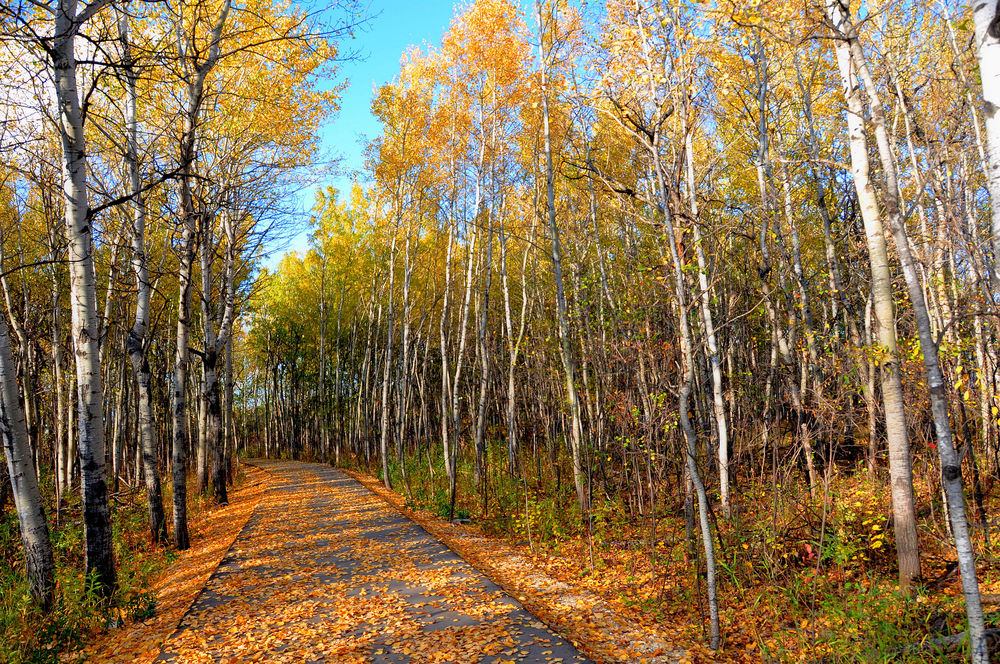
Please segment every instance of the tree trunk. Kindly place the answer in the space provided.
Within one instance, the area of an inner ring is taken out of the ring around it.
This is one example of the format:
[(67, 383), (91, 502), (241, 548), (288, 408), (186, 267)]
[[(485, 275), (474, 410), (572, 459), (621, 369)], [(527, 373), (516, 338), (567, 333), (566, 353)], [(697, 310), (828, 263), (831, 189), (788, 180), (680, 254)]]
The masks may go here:
[(189, 547), (186, 507), (186, 460), (189, 441), (187, 392), (191, 306), (191, 283), (198, 231), (198, 215), (194, 208), (192, 189), (193, 170), (196, 154), (197, 131), (204, 94), (204, 81), (219, 59), (221, 34), (231, 8), (231, 0), (225, 0), (211, 32), (207, 55), (201, 63), (189, 40), (182, 17), (177, 17), (177, 49), (184, 69), (185, 105), (179, 155), (178, 196), (179, 200), (178, 213), (182, 227), (181, 244), (179, 248), (178, 285), (179, 290), (174, 371), (172, 415), (173, 433), (173, 469), (175, 545), (179, 551)]
[(718, 344), (711, 307), (711, 292), (708, 270), (701, 233), (694, 174), (694, 160), (691, 135), (693, 128), (688, 127), (685, 137), (685, 152), (687, 183), (690, 208), (693, 219), (692, 224), (694, 242), (698, 266), (701, 312), (712, 377), (712, 401), (718, 439), (718, 451), (720, 490), (723, 514), (728, 519), (731, 515), (731, 510), (729, 486), (729, 457), (728, 424), (722, 385), (722, 372)]
[(391, 368), (393, 360), (394, 311), (394, 279), (398, 224), (393, 231), (393, 236), (388, 264), (387, 287), (388, 308), (385, 353), (385, 362), (383, 370), (381, 397), (380, 448), (383, 482), (386, 488), (391, 489), (391, 482), (388, 463), (389, 459), (390, 415), (391, 407), (389, 401)]
[(487, 391), (490, 375), (490, 364), (487, 348), (489, 298), (492, 280), (493, 222), (492, 206), (489, 206), (488, 216), (489, 216), (484, 265), (486, 273), (482, 291), (481, 306), (477, 331), (477, 340), (480, 369), (479, 386), (477, 404), (475, 438), (476, 460), (476, 478), (481, 494), (485, 496), (486, 478), (486, 454), (485, 427), (486, 421)]
[[(870, 175), (867, 139), (864, 130), (864, 110), (850, 49), (846, 41), (841, 40), (836, 43), (837, 58), (848, 107), (847, 119), (852, 171), (866, 236), (872, 280), (873, 305), (877, 335), (881, 349), (880, 361), (882, 397), (885, 414), (894, 527), (901, 588), (908, 589), (920, 576), (920, 562), (912, 481), (912, 472), (896, 334), (891, 272), (879, 205)], [(841, 7), (832, 1), (827, 7), (828, 15), (835, 25), (840, 25)]]
[(84, 13), (78, 17), (76, 0), (61, 0), (55, 12), (55, 37), (52, 50), (62, 149), (65, 215), (70, 279), (70, 294), (72, 317), (72, 336), (76, 361), (78, 405), (78, 439), (82, 492), (86, 572), (95, 579), (99, 594), (110, 597), (116, 582), (105, 468), (104, 410), (100, 355), (100, 335), (93, 239), (86, 176), (86, 143), (76, 78), (75, 37), (80, 25), (96, 11), (95, 4), (88, 5)]
[(29, 589), (33, 599), (47, 612), (52, 608), (54, 599), (54, 560), (47, 522), (34, 466), (32, 462), (26, 423), (22, 406), (6, 318), (0, 314), (0, 403), (0, 429), (23, 544)]
[(189, 436), (187, 398), (187, 388), (189, 361), (189, 343), (191, 320), (191, 280), (194, 257), (195, 232), (191, 197), (185, 179), (180, 182), (181, 198), (179, 213), (183, 226), (179, 251), (178, 282), (179, 286), (174, 367), (172, 391), (172, 459), (174, 544), (179, 551), (189, 548), (189, 538), (187, 525), (186, 480), (188, 440)]
[[(853, 64), (866, 89), (884, 178), (884, 205), (914, 310), (930, 398), (938, 451), (942, 470), (942, 484), (947, 500), (966, 603), (972, 660), (976, 664), (985, 664), (989, 659), (989, 650), (984, 636), (985, 627), (973, 550), (966, 517), (961, 478), (961, 462), (955, 450), (948, 410), (947, 396), (936, 343), (933, 337), (927, 305), (910, 248), (910, 244), (898, 200), (899, 191), (895, 165), (889, 141), (886, 117), (873, 80), (868, 70), (860, 40), (848, 13), (849, 8), (834, 1), (829, 7), (830, 18), (842, 39), (838, 44), (838, 60), (842, 59), (841, 53), (846, 49), (847, 64), (841, 64), (842, 71), (848, 71)], [(909, 487), (912, 494), (912, 478)]]
[(542, 118), (547, 196), (547, 210), (552, 251), (553, 275), (556, 289), (557, 319), (560, 348), (568, 404), (571, 418), (570, 441), (573, 469), (573, 477), (581, 516), (587, 515), (588, 499), (583, 474), (581, 447), (582, 443), (582, 431), (581, 412), (575, 377), (576, 369), (575, 359), (569, 336), (568, 311), (562, 273), (562, 251), (555, 204), (554, 183), (555, 178), (551, 143), (549, 109), (548, 76), (549, 60), (552, 54), (546, 51), (544, 45), (545, 22), (541, 2), (536, 2), (539, 26), (540, 46)]
[(996, 264), (1000, 259), (1000, 13), (997, 3), (987, 0), (977, 0), (972, 3), (979, 70), (982, 84), (987, 159), (984, 165), (986, 180), (991, 202), (991, 232), (993, 247), (993, 275), (995, 283), (1000, 281), (996, 272)]

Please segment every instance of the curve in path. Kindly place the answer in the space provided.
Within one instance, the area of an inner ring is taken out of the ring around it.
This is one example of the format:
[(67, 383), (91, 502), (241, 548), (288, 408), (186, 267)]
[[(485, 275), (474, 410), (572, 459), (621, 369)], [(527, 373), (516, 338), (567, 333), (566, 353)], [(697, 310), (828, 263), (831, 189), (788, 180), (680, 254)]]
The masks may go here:
[(572, 645), (556, 635), (482, 574), (353, 479), (327, 466), (287, 461), (262, 461), (254, 463), (272, 474), (271, 488), (176, 631), (163, 647), (157, 662), (252, 662), (421, 663), (425, 662), (488, 663), (528, 662), (533, 663), (588, 662)]

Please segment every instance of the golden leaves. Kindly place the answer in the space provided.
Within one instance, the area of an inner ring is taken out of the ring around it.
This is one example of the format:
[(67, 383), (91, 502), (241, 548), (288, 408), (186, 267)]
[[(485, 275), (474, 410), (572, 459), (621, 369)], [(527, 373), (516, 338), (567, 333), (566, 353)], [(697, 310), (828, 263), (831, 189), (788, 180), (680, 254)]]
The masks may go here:
[[(263, 495), (267, 485), (265, 472), (250, 467), (245, 469), (247, 482), (240, 488), (231, 492), (229, 506), (203, 512), (191, 511), (189, 525), (192, 547), (180, 554), (175, 562), (159, 575), (152, 588), (156, 595), (156, 613), (153, 618), (103, 635), (81, 653), (69, 653), (69, 658), (81, 654), (92, 664), (141, 664), (152, 661), (159, 654), (160, 648), (174, 630), (224, 556), (247, 521)], [(184, 658), (185, 663), (206, 661), (197, 650), (190, 650)]]
[[(583, 660), (495, 587), (390, 507), (380, 502), (360, 485), (325, 466), (287, 462), (262, 463), (273, 475), (270, 492), (260, 501), (252, 521), (241, 533), (174, 635), (167, 642), (162, 653), (168, 662), (284, 662), (321, 661), (342, 663), (369, 662), (372, 658), (399, 654), (416, 663), (523, 661), (567, 662)], [(132, 650), (126, 659), (99, 657), (95, 661), (147, 661), (157, 654), (153, 636), (162, 632), (146, 632), (149, 648), (138, 658)], [(167, 581), (186, 574), (199, 585), (206, 577), (182, 560), (164, 577)], [(247, 501), (234, 495), (235, 516), (248, 516)], [(232, 520), (228, 532), (234, 535), (241, 521)]]
[[(624, 605), (621, 601), (628, 567), (624, 564), (603, 568), (601, 573), (581, 576), (580, 571), (586, 556), (583, 541), (569, 542), (558, 557), (529, 552), (525, 545), (515, 545), (497, 538), (485, 538), (473, 527), (444, 523), (428, 513), (407, 509), (402, 496), (387, 490), (375, 478), (350, 471), (351, 475), (459, 554), (513, 596), (525, 607), (545, 622), (535, 622), (534, 627), (542, 630), (547, 625), (568, 637), (569, 641), (588, 656), (598, 662), (637, 662), (644, 658), (650, 664), (676, 661), (686, 652), (675, 644), (683, 643), (688, 651), (687, 625), (682, 622), (671, 627), (647, 614)], [(557, 656), (554, 649), (564, 644), (560, 640), (540, 652), (545, 662), (573, 661)], [(655, 587), (651, 574), (636, 583), (647, 588)], [(521, 651), (514, 650), (510, 652), (516, 662)]]

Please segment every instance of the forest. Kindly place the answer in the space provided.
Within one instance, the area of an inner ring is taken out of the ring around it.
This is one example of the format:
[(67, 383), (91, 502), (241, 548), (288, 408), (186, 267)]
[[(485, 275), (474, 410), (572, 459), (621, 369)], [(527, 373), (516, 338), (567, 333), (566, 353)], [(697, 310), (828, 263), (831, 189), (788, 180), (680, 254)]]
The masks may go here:
[[(158, 611), (150, 584), (244, 504), (236, 499), (265, 476), (286, 478), (288, 459), (340, 469), (410, 516), (512, 594), (531, 569), (545, 569), (686, 652), (679, 660), (617, 653), (599, 628), (565, 637), (594, 661), (987, 662), (1000, 634), (1000, 564), (995, 519), (1000, 503), (1000, 10), (996, 4), (884, 0), (472, 1), (460, 3), (442, 37), (407, 49), (392, 80), (372, 90), (371, 111), (381, 126), (349, 191), (321, 188), (306, 222), (294, 213), (296, 196), (317, 182), (323, 125), (338, 113), (345, 82), (340, 72), (379, 7), (342, 2), (319, 9), (278, 0), (188, 0), (163, 2), (3, 0), (0, 4), (0, 431), (6, 463), (0, 485), (0, 596), (0, 661), (64, 661), (126, 622), (140, 623)], [(307, 246), (271, 259), (307, 223)], [(412, 661), (479, 661), (474, 641), (459, 655)], [(504, 556), (533, 561), (519, 572), (495, 571)], [(563, 619), (601, 624), (584, 606)]]

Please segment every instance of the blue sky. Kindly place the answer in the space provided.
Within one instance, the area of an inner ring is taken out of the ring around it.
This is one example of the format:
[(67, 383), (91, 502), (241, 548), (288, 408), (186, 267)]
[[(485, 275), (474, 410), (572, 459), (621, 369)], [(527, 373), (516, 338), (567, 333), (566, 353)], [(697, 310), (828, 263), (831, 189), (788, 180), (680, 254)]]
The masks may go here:
[[(364, 146), (380, 132), (380, 125), (369, 112), (373, 87), (392, 80), (399, 70), (400, 57), (409, 45), (437, 45), (450, 23), (455, 6), (452, 2), (436, 0), (373, 0), (371, 10), (375, 15), (365, 30), (358, 32), (355, 40), (345, 43), (342, 51), (358, 50), (361, 59), (345, 62), (340, 68), (340, 80), (348, 79), (348, 87), (342, 96), (340, 113), (323, 127), (320, 134), (323, 152), (341, 158), (339, 172), (331, 172), (324, 178), (319, 187), (334, 186), (344, 192), (349, 190), (353, 172), (359, 171), (363, 165)], [(304, 213), (310, 210), (314, 202), (316, 187), (300, 192), (300, 206)], [(285, 249), (300, 251), (305, 248), (308, 231), (304, 227)], [(283, 252), (277, 250), (267, 262), (268, 267), (276, 266)], [(303, 227), (307, 218), (303, 215)]]

